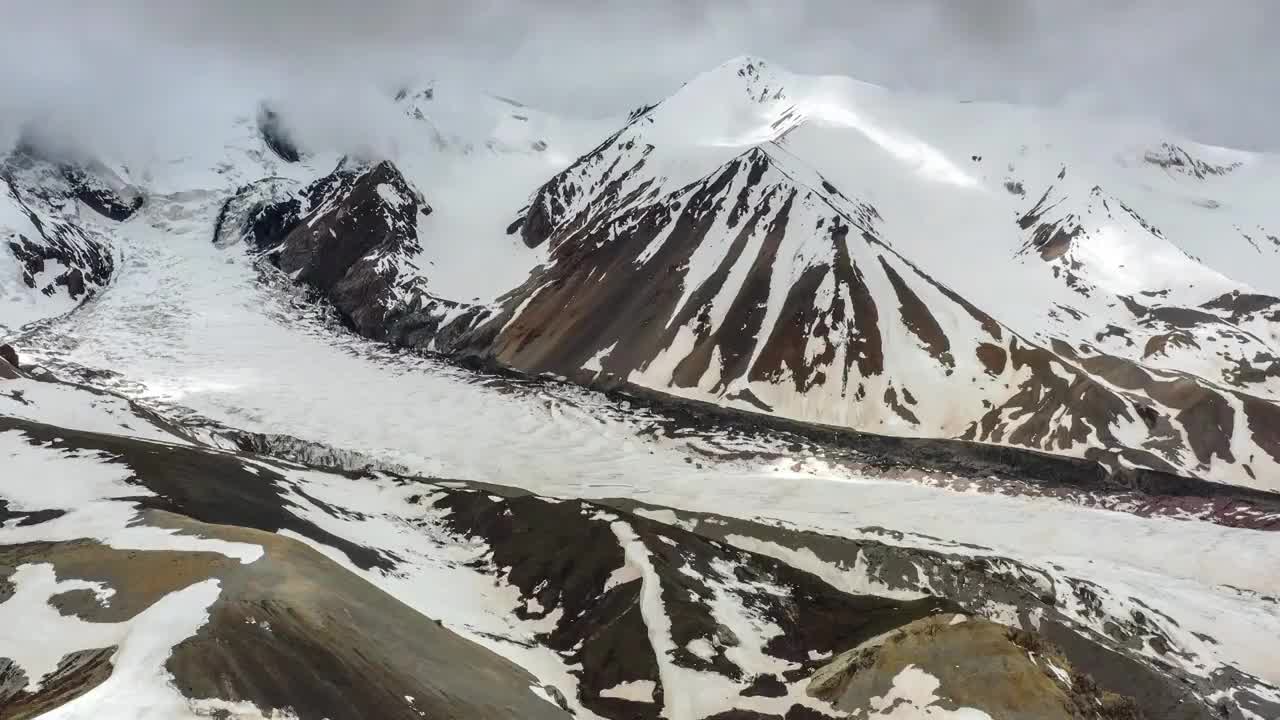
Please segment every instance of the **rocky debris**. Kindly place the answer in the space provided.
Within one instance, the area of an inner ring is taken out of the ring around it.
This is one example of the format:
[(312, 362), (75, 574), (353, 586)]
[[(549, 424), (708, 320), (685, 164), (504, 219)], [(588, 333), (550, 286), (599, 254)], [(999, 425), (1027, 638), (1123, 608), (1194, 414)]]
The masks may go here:
[(20, 370), (18, 354), (11, 345), (4, 344), (0, 346), (0, 379), (16, 379), (24, 376)]
[(260, 135), (267, 146), (282, 160), (289, 163), (299, 162), (303, 156), (302, 152), (293, 140), (290, 133), (284, 125), (278, 113), (265, 103), (260, 106), (257, 118), (257, 124)]
[(85, 167), (70, 165), (62, 166), (63, 172), (76, 198), (98, 214), (117, 222), (127, 221), (143, 206), (145, 201), (142, 193), (126, 185), (107, 168), (99, 163), (92, 163)]
[[(1057, 649), (1038, 635), (965, 615), (932, 616), (908, 624), (875, 643), (848, 650), (813, 675), (806, 692), (856, 717), (897, 716), (907, 707), (925, 715), (930, 707), (950, 711), (972, 708), (994, 718), (1013, 720), (1094, 720), (1098, 718), (1132, 720), (1142, 717), (1132, 699), (1101, 690), (1073, 668)], [(1206, 712), (1199, 717), (1212, 717)]]

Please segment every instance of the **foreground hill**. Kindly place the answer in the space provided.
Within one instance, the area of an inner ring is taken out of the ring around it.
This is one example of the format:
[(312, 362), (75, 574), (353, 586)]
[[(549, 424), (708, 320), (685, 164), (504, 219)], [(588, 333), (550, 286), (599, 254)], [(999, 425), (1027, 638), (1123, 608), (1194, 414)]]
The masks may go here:
[(0, 501), (0, 717), (323, 717), (614, 718), (854, 718), (904, 702), (932, 715), (1153, 718), (1271, 717), (1280, 707), (1276, 688), (1230, 664), (1205, 620), (1167, 603), (970, 547), (936, 550), (799, 531), (738, 519), (630, 503), (554, 499), (511, 488), (375, 472), (324, 470), (279, 457), (217, 449), (210, 438), (247, 447), (260, 441), (230, 428), (190, 427), (108, 394), (54, 382), (18, 378), (0, 384), (0, 454), (8, 470)]

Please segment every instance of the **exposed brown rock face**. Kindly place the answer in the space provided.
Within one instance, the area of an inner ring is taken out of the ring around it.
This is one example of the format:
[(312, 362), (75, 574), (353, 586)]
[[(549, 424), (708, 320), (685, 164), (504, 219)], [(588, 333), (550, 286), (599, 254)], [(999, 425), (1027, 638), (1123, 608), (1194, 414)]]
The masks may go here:
[(1258, 398), (1239, 393), (1235, 394), (1243, 403), (1249, 429), (1253, 436), (1254, 442), (1276, 461), (1280, 463), (1280, 408), (1276, 404)]
[(932, 356), (948, 369), (954, 367), (954, 360), (950, 352), (950, 342), (929, 309), (903, 280), (899, 274), (881, 256), (879, 260), (897, 295), (904, 325), (919, 338)]
[(10, 344), (0, 344), (0, 358), (8, 362), (15, 369), (20, 367), (19, 357), (17, 352)]
[(1229, 320), (1234, 323), (1238, 323), (1251, 317), (1261, 315), (1272, 321), (1280, 321), (1280, 299), (1269, 295), (1233, 292), (1223, 295), (1202, 305), (1206, 309), (1222, 311), (1229, 313)]
[[(830, 383), (849, 383), (854, 365), (861, 376), (879, 374), (883, 367), (876, 303), (847, 248), (855, 220), (862, 234), (874, 211), (861, 207), (862, 217), (850, 218), (834, 206), (817, 230), (830, 262), (816, 262), (788, 287), (778, 288), (778, 269), (793, 261), (778, 255), (788, 235), (797, 232), (791, 210), (798, 203), (827, 205), (825, 197), (784, 179), (767, 153), (756, 148), (724, 166), (706, 178), (659, 200), (638, 202), (634, 191), (623, 197), (608, 192), (577, 216), (566, 218), (551, 238), (553, 263), (512, 294), (489, 326), (502, 328), (491, 349), (498, 361), (521, 369), (571, 374), (598, 354), (604, 373), (618, 378), (647, 368), (660, 354), (678, 349), (684, 354), (674, 361), (671, 384), (691, 388), (710, 372), (719, 393), (739, 379), (782, 383), (784, 376), (800, 393)], [(721, 222), (731, 237), (709, 274), (689, 280), (689, 262)], [(764, 326), (769, 297), (784, 293), (779, 316)], [(826, 283), (836, 289), (823, 304), (814, 304), (815, 293)], [(829, 368), (841, 343), (847, 347), (844, 368)], [(725, 303), (724, 315), (714, 324), (709, 317), (715, 302)], [(811, 338), (820, 338), (826, 349), (807, 355)], [(676, 344), (686, 331), (692, 335), (688, 350)], [(618, 227), (628, 227), (626, 239), (612, 237)], [(727, 285), (737, 267), (740, 285)], [(567, 179), (554, 187), (570, 187)]]
[(115, 650), (114, 646), (69, 654), (61, 660), (55, 672), (45, 678), (40, 691), (28, 693), (25, 689), (28, 679), (22, 671), (0, 654), (0, 720), (24, 720), (40, 716), (78, 697), (107, 679), (112, 669), (110, 660)]
[(1019, 218), (1018, 223), (1023, 229), (1033, 231), (1027, 246), (1036, 250), (1045, 261), (1053, 261), (1063, 256), (1069, 249), (1073, 241), (1083, 230), (1074, 216), (1069, 213), (1057, 221), (1043, 221), (1044, 216), (1055, 208), (1056, 202), (1050, 202), (1050, 196), (1054, 189), (1050, 187), (1032, 209)]
[[(1100, 690), (1085, 675), (1078, 673), (1052, 644), (1034, 634), (962, 615), (938, 615), (910, 623), (873, 646), (848, 651), (815, 673), (808, 687), (809, 694), (832, 703), (840, 710), (858, 717), (885, 711), (892, 705), (904, 705), (925, 714), (930, 706), (942, 711), (971, 707), (992, 717), (1013, 720), (1091, 720), (1098, 718), (1133, 720), (1143, 717), (1133, 700)], [(1204, 713), (1185, 717), (1207, 717)]]
[(986, 369), (988, 373), (994, 376), (999, 376), (1004, 373), (1007, 361), (1007, 354), (1002, 347), (988, 343), (980, 343), (975, 350), (976, 355)]

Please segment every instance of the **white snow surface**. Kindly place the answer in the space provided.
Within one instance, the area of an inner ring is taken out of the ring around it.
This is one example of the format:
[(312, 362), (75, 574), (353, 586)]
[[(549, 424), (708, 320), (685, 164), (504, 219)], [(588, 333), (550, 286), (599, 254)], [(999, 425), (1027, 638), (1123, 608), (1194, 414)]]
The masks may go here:
[(913, 665), (908, 665), (895, 676), (892, 688), (883, 696), (871, 698), (871, 717), (905, 720), (947, 719), (952, 720), (993, 720), (989, 714), (974, 708), (961, 707), (951, 710), (938, 706), (937, 702), (942, 699), (935, 694), (940, 684), (938, 679)]
[[(87, 692), (40, 716), (46, 720), (161, 720), (208, 717), (179, 692), (165, 666), (174, 646), (196, 633), (208, 620), (207, 610), (218, 597), (220, 588), (218, 580), (207, 580), (167, 595), (127, 623), (105, 626), (109, 628), (119, 627), (118, 649), (112, 657), (113, 671), (107, 679)], [(84, 632), (83, 623), (69, 629), (79, 633), (68, 647), (90, 648), (102, 646), (83, 643), (99, 640)]]
[(16, 520), (0, 526), (0, 544), (93, 539), (114, 548), (128, 550), (169, 550), (219, 553), (247, 564), (258, 560), (264, 552), (260, 546), (194, 536), (135, 522), (137, 513), (131, 502), (118, 502), (117, 498), (151, 495), (147, 489), (126, 484), (132, 475), (127, 466), (109, 462), (110, 457), (97, 452), (60, 450), (49, 446), (35, 444), (20, 431), (0, 431), (0, 459), (5, 473), (0, 478), (0, 498), (7, 501), (11, 511), (66, 510), (54, 520), (23, 526)]
[(599, 696), (627, 700), (634, 702), (653, 703), (653, 694), (657, 686), (653, 681), (641, 680), (639, 681), (627, 681), (601, 691)]

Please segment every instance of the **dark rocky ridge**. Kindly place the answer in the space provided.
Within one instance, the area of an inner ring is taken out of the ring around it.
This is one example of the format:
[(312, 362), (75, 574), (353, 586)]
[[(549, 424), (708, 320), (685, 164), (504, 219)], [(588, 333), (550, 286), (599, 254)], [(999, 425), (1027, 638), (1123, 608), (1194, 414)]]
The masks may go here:
[(293, 188), (287, 181), (271, 178), (243, 187), (224, 204), (214, 232), (214, 242), (224, 247), (243, 240), (298, 284), (308, 287), (333, 306), (352, 329), (363, 336), (401, 346), (422, 346), (457, 335), (487, 312), (431, 296), (421, 276), (401, 277), (401, 263), (410, 267), (421, 248), (417, 234), (417, 216), (430, 214), (432, 209), (392, 163), (385, 161), (370, 165), (346, 160), (332, 173), (303, 188)]
[(259, 132), (268, 148), (282, 160), (289, 163), (299, 162), (303, 156), (302, 152), (293, 140), (291, 134), (284, 126), (280, 115), (268, 105), (264, 104), (258, 109), (257, 124)]

